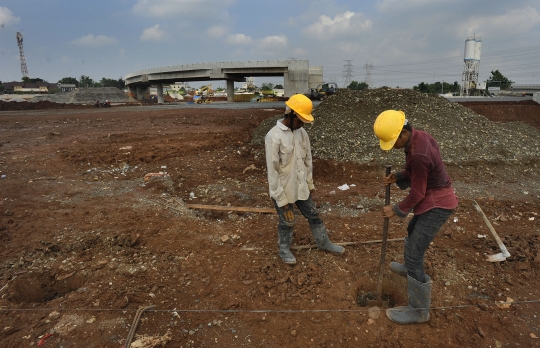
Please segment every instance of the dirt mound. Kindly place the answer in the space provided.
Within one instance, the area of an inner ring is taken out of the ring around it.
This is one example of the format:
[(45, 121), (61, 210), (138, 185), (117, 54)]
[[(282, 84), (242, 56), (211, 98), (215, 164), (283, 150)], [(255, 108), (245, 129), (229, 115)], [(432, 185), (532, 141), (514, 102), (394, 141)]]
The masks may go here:
[[(350, 161), (362, 164), (375, 163), (398, 163), (404, 160), (402, 151), (381, 152), (378, 141), (373, 132), (373, 125), (376, 118), (380, 113), (388, 109), (403, 110), (412, 126), (427, 131), (437, 139), (445, 162), (459, 164), (475, 163), (479, 161), (495, 163), (526, 163), (532, 160), (539, 160), (540, 131), (521, 122), (505, 123), (495, 123), (467, 108), (441, 97), (416, 92), (412, 90), (399, 90), (387, 88), (381, 88), (364, 91), (340, 90), (313, 110), (315, 122), (306, 128), (310, 136), (314, 156), (325, 159), (332, 159), (340, 161)], [(276, 123), (274, 119), (265, 122), (255, 133), (255, 142), (264, 143), (264, 134)]]
[(91, 108), (94, 106), (89, 104), (85, 105), (81, 104), (73, 104), (59, 103), (46, 100), (42, 100), (38, 101), (9, 101), (11, 102), (4, 101), (0, 101), (0, 111), (28, 110), (36, 110), (59, 109), (78, 109)]
[(46, 100), (58, 103), (77, 103), (92, 104), (97, 100), (103, 101), (108, 100), (112, 103), (129, 103), (138, 101), (121, 90), (115, 87), (103, 87), (101, 88), (81, 88), (68, 92), (62, 92), (54, 94), (36, 96), (30, 101), (35, 102)]

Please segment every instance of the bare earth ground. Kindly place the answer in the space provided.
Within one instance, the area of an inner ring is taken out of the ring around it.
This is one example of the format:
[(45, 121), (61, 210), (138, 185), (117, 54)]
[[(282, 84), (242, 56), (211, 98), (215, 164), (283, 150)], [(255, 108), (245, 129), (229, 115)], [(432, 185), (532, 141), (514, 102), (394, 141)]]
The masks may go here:
[[(142, 314), (133, 341), (136, 347), (306, 347), (539, 347), (540, 186), (538, 163), (524, 169), (482, 164), (472, 167), (449, 167), (461, 203), (426, 254), (427, 271), (434, 281), (430, 322), (402, 327), (389, 321), (384, 314), (356, 304), (358, 295), (376, 293), (381, 244), (359, 242), (381, 239), (383, 222), (379, 212), (385, 198), (380, 182), (385, 165), (362, 166), (316, 159), (314, 176), (317, 189), (315, 196), (333, 242), (355, 242), (341, 258), (312, 249), (294, 250), (299, 263), (293, 267), (282, 264), (277, 254), (277, 223), (275, 214), (236, 212), (232, 207), (270, 208), (262, 148), (251, 144), (251, 132), (263, 119), (280, 114), (282, 110), (251, 109), (247, 110), (193, 109), (156, 110), (113, 107), (109, 109), (52, 109), (0, 112), (0, 296), (0, 342), (2, 347), (32, 347), (41, 342), (46, 347), (121, 347), (125, 342), (139, 307), (156, 306)], [(540, 106), (463, 104), (496, 121), (540, 120)], [(500, 252), (487, 227), (470, 202), (476, 199), (512, 255), (503, 263), (486, 263), (484, 255)], [(395, 305), (407, 304), (406, 281), (385, 268), (383, 290)], [(305, 219), (299, 219), (294, 238), (294, 246), (314, 244)], [(404, 238), (407, 220), (390, 220), (390, 239)], [(386, 261), (402, 260), (403, 243), (388, 242)], [(184, 203), (229, 206), (231, 210), (188, 209)], [(405, 193), (394, 187), (391, 200), (401, 199)], [(357, 185), (343, 192), (337, 188), (345, 183)], [(495, 301), (516, 301), (502, 309)], [(146, 173), (164, 173), (144, 180)]]

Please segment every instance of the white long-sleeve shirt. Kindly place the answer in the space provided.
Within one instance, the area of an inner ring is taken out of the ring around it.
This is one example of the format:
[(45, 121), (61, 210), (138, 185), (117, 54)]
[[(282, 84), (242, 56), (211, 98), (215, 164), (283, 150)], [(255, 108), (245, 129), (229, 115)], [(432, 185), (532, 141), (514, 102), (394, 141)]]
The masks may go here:
[(301, 200), (305, 200), (309, 198), (310, 190), (314, 190), (313, 177), (313, 172), (312, 158), (309, 137), (304, 128), (299, 128), (293, 132), (290, 128), (284, 125), (280, 120), (267, 134), (265, 138), (265, 144), (269, 189), (270, 197), (276, 200), (279, 207)]

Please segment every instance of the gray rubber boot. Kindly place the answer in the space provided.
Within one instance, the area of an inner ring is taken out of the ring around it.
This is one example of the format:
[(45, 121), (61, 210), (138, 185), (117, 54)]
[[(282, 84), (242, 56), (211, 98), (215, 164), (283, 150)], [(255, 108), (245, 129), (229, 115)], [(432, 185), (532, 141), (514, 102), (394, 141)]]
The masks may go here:
[(291, 246), (294, 228), (294, 224), (293, 226), (278, 226), (278, 236), (279, 254), (281, 258), (284, 263), (292, 265), (296, 264), (296, 259), (290, 250), (290, 246)]
[[(394, 272), (402, 276), (407, 276), (407, 269), (405, 264), (403, 262), (403, 264), (396, 262), (391, 262), (390, 265), (390, 269)], [(404, 246), (406, 249), (409, 238), (407, 237), (406, 237), (404, 239)]]
[(406, 277), (407, 275), (407, 270), (406, 265), (401, 263), (395, 262), (391, 262), (390, 264), (390, 268), (391, 270), (399, 275)]
[(407, 275), (408, 283), (408, 305), (404, 306), (387, 309), (386, 314), (389, 319), (394, 322), (400, 324), (421, 323), (429, 320), (429, 311), (431, 303), (431, 278), (425, 273), (426, 283), (422, 283)]
[(334, 254), (340, 255), (345, 252), (345, 248), (334, 244), (330, 241), (325, 227), (323, 222), (320, 224), (310, 224), (310, 228), (313, 236), (316, 242), (318, 249), (330, 252)]

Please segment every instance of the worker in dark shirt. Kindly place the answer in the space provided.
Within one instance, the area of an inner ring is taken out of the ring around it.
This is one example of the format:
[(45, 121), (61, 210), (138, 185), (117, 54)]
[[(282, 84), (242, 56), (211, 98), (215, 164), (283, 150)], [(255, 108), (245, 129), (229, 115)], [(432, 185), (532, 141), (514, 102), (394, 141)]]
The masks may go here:
[(384, 186), (394, 183), (400, 188), (405, 189), (410, 188), (408, 195), (400, 202), (383, 207), (383, 217), (390, 218), (396, 215), (401, 218), (405, 218), (412, 211), (414, 215), (410, 221), (407, 228), (408, 235), (405, 239), (404, 257), (405, 263), (392, 262), (389, 267), (396, 273), (407, 277), (409, 302), (407, 306), (391, 308), (386, 311), (388, 318), (397, 323), (401, 324), (425, 322), (429, 320), (429, 310), (431, 302), (431, 279), (424, 271), (424, 255), (431, 242), (458, 205), (458, 200), (454, 192), (451, 179), (447, 172), (440, 153), (439, 147), (435, 139), (428, 133), (414, 128), (409, 124), (403, 111), (388, 110), (381, 113), (377, 118), (374, 125), (375, 134), (380, 140), (380, 146), (383, 150), (404, 149), (406, 160), (404, 169), (393, 173), (383, 179)]

